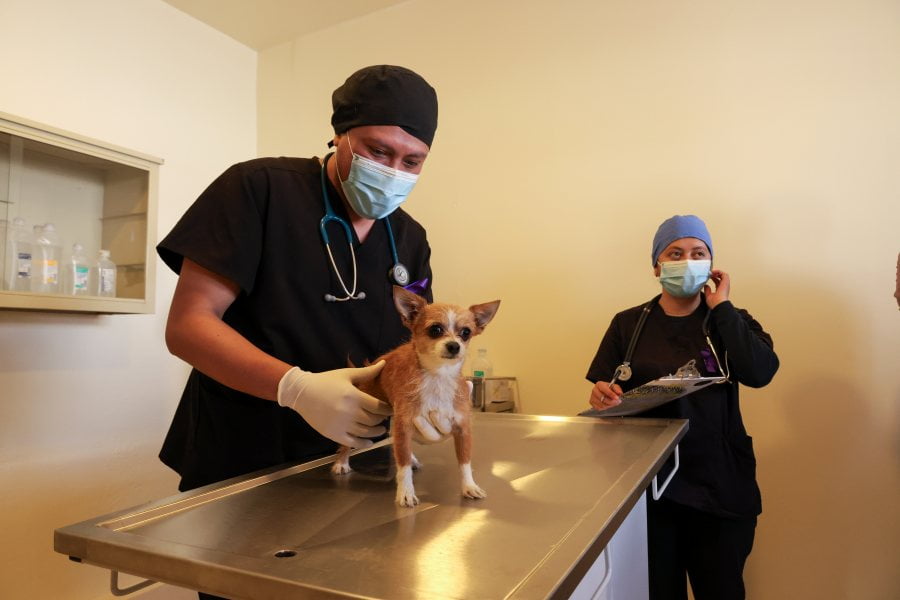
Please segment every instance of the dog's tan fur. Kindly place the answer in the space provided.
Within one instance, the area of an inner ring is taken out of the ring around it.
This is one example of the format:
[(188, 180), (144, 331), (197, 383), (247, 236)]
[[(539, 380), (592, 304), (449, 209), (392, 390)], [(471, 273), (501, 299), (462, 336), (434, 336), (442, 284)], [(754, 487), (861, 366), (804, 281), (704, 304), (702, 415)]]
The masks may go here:
[[(411, 340), (377, 359), (386, 361), (384, 368), (375, 379), (360, 385), (361, 390), (392, 405), (393, 413), (391, 429), (394, 456), (397, 468), (397, 502), (402, 506), (413, 506), (418, 503), (412, 483), (411, 469), (419, 466), (412, 450), (412, 440), (426, 443), (440, 441), (453, 436), (462, 482), (462, 495), (472, 498), (483, 498), (486, 493), (472, 480), (471, 463), (470, 389), (461, 372), (470, 338), (481, 333), (496, 314), (500, 301), (474, 305), (466, 309), (450, 304), (427, 304), (426, 299), (395, 285), (394, 300), (404, 324), (412, 333)], [(349, 472), (349, 448), (341, 447), (331, 471), (337, 475)], [(425, 419), (434, 424), (441, 434), (439, 439), (424, 439), (415, 424)]]

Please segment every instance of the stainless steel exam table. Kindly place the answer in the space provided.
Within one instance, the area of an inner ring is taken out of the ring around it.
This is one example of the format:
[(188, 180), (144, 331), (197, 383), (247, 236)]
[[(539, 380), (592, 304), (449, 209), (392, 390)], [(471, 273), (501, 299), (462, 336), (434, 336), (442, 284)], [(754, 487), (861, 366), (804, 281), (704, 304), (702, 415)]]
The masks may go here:
[(306, 598), (566, 598), (574, 590), (687, 430), (686, 421), (626, 418), (607, 419), (477, 413), (473, 415), (473, 469), (476, 482), (489, 494), (483, 501), (462, 499), (452, 441), (414, 448), (423, 466), (413, 476), (420, 505), (403, 509), (394, 504), (394, 474), (389, 439), (351, 457), (352, 474), (335, 477), (329, 472), (331, 457), (244, 476), (55, 530), (55, 550), (77, 561), (99, 566), (120, 572), (237, 599), (256, 600)]

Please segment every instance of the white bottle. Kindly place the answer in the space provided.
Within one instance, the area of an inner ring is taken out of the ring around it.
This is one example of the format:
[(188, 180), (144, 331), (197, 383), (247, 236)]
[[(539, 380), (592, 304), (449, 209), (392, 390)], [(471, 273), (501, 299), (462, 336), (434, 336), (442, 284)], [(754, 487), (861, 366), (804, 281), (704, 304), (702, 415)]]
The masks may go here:
[(493, 371), (492, 365), (487, 356), (487, 350), (484, 348), (478, 348), (477, 355), (473, 360), (471, 365), (472, 377), (472, 403), (474, 408), (478, 410), (485, 410), (486, 391), (485, 378), (490, 377)]
[(31, 287), (31, 278), (33, 270), (33, 252), (32, 237), (27, 229), (25, 219), (16, 216), (7, 234), (4, 267), (4, 287), (9, 290), (16, 291), (29, 291)]
[(33, 256), (32, 291), (51, 294), (59, 293), (60, 287), (59, 277), (60, 272), (61, 249), (55, 227), (51, 222), (42, 226), (34, 225), (35, 238)]
[(70, 295), (87, 295), (89, 291), (89, 275), (90, 267), (81, 244), (75, 243), (72, 247), (72, 252), (68, 260), (64, 265), (62, 280), (62, 287), (63, 293)]
[(93, 268), (92, 273), (91, 294), (104, 297), (116, 297), (116, 277), (117, 271), (115, 263), (110, 258), (110, 250), (101, 249), (96, 263)]
[(479, 347), (476, 358), (472, 361), (472, 371), (473, 377), (478, 377), (485, 378), (493, 376), (493, 366), (487, 355), (487, 349)]

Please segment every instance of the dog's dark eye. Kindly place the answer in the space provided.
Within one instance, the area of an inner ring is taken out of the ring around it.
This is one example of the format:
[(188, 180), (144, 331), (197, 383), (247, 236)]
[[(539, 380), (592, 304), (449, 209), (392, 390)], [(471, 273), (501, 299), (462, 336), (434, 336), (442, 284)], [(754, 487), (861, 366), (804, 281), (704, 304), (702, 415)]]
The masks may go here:
[(463, 327), (459, 332), (459, 336), (463, 341), (467, 341), (471, 336), (471, 330), (467, 327)]
[(437, 338), (441, 337), (444, 333), (444, 327), (439, 324), (434, 324), (429, 327), (427, 331), (428, 335), (432, 338)]

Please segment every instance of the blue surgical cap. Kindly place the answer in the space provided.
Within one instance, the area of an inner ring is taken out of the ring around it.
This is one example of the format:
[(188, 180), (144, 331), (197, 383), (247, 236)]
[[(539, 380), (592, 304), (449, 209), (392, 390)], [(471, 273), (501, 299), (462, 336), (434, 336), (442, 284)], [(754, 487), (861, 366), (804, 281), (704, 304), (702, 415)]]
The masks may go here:
[(676, 215), (664, 221), (659, 227), (653, 239), (652, 250), (652, 265), (656, 265), (659, 257), (668, 245), (677, 240), (688, 237), (700, 239), (706, 244), (712, 258), (713, 250), (711, 242), (711, 237), (705, 224), (699, 217), (692, 215)]

